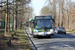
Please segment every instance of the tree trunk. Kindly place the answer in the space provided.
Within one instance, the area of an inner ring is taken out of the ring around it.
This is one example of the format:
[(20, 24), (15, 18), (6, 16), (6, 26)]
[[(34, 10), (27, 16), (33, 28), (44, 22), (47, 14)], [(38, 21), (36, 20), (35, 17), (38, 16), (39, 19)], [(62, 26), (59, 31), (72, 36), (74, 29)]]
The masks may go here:
[(13, 10), (12, 21), (12, 33), (14, 30), (14, 20), (15, 22), (14, 17), (14, 0), (13, 1)]
[[(53, 0), (53, 13), (52, 15), (55, 21), (56, 18), (56, 0)], [(55, 26), (56, 21), (53, 25)]]
[(7, 23), (8, 11), (8, 0), (6, 0), (6, 12), (5, 23), (5, 35), (7, 31)]
[(10, 33), (10, 13), (9, 11), (8, 23), (8, 33)]
[(16, 11), (15, 18), (14, 25), (14, 29), (17, 30), (17, 0), (16, 1)]

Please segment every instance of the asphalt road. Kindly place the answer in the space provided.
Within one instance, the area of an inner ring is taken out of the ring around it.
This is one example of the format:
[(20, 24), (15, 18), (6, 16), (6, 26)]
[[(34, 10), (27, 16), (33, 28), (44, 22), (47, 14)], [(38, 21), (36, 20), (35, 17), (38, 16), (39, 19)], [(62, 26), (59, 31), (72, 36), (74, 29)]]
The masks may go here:
[[(38, 38), (33, 38), (32, 35), (29, 36), (37, 49), (34, 50), (75, 50), (75, 34), (69, 33), (65, 34), (54, 34), (54, 36), (51, 36), (51, 38), (42, 37)], [(27, 34), (29, 34), (29, 31), (27, 29)]]

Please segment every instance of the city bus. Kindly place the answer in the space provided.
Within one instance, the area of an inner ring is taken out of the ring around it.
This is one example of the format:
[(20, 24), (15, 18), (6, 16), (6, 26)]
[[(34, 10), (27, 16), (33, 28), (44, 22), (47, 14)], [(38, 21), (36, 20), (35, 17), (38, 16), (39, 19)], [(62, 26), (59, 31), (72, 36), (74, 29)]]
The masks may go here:
[(33, 35), (34, 39), (36, 37), (42, 36), (51, 37), (49, 36), (54, 35), (54, 30), (52, 26), (54, 24), (52, 24), (54, 21), (51, 15), (49, 16), (35, 16), (34, 18), (30, 19), (29, 20), (29, 33)]

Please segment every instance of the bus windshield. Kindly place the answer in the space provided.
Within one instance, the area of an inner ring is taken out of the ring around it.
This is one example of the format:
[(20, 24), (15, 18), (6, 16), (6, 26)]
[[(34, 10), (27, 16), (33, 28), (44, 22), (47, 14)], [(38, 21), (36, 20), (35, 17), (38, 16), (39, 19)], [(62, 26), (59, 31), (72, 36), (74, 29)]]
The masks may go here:
[(36, 20), (36, 25), (37, 27), (35, 28), (43, 28), (41, 27), (51, 28), (51, 20)]

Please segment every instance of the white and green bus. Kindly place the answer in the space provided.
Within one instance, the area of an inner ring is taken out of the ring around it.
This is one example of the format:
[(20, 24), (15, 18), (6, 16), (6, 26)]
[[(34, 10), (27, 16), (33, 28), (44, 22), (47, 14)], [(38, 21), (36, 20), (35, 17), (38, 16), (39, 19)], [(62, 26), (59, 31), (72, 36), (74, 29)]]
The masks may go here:
[(32, 34), (34, 38), (40, 36), (44, 36), (51, 37), (49, 36), (54, 35), (54, 29), (52, 27), (53, 23), (52, 25), (53, 21), (53, 19), (51, 15), (49, 16), (36, 16), (33, 18), (29, 20), (29, 30), (30, 34)]

